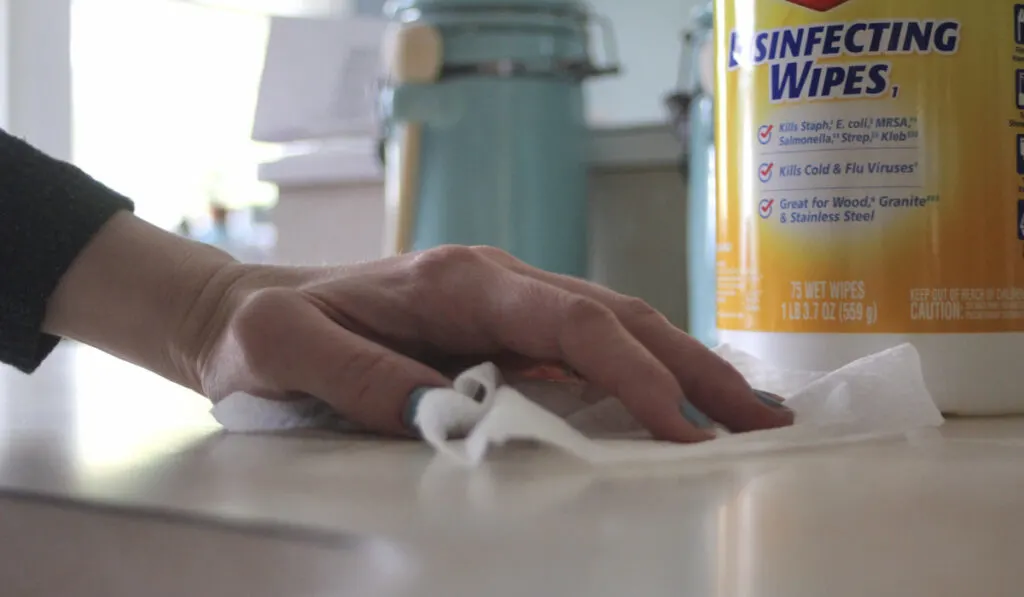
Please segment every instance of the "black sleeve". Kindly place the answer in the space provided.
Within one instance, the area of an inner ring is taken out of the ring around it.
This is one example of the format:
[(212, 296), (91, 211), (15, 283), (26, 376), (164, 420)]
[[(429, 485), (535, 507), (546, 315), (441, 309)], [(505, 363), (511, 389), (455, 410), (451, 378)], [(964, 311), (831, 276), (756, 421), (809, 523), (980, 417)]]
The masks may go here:
[(41, 331), (48, 301), (59, 281), (78, 254), (105, 223), (120, 210), (133, 210), (132, 202), (99, 183), (72, 165), (49, 157), (28, 144), (0, 130), (0, 361), (16, 367), (26, 373), (34, 371), (58, 343), (58, 339)]

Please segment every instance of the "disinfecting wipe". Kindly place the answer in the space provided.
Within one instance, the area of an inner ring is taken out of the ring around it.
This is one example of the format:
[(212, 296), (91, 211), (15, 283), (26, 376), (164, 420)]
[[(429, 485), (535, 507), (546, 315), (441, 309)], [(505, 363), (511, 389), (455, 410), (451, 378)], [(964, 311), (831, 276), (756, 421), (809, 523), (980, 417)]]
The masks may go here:
[(1009, 0), (716, 0), (717, 296), (719, 340), (783, 368), (828, 371), (857, 358), (909, 341), (919, 350), (926, 381), (940, 409), (948, 414), (1024, 414), (1024, 4)]

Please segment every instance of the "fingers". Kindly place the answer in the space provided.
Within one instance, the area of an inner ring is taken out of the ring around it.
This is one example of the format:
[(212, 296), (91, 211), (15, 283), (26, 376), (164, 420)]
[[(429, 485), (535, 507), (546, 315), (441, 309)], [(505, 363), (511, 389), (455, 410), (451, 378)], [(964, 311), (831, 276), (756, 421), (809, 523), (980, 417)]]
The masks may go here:
[[(307, 393), (329, 402), (344, 416), (374, 431), (409, 435), (403, 416), (415, 390), (451, 385), (450, 379), (433, 367), (383, 347), (369, 337), (411, 354), (447, 353), (447, 357), (474, 357), (489, 354), (519, 354), (538, 364), (554, 362), (567, 364), (593, 384), (618, 398), (634, 417), (658, 439), (673, 441), (698, 441), (711, 437), (697, 412), (685, 418), (682, 410), (693, 406), (736, 432), (791, 424), (793, 415), (773, 401), (759, 400), (743, 378), (728, 363), (675, 327), (647, 305), (584, 281), (537, 270), (497, 251), (462, 249), (428, 254), (381, 270), (349, 273), (362, 281), (341, 289), (335, 284), (325, 285), (319, 298), (289, 290), (263, 290), (236, 315), (235, 333), (247, 361), (247, 369), (271, 387)], [(449, 371), (444, 358), (430, 363)]]
[(590, 381), (618, 398), (638, 422), (648, 429), (656, 439), (685, 442), (705, 440), (711, 437), (710, 432), (692, 426), (682, 414), (683, 393), (674, 375), (627, 330), (611, 310), (594, 300), (518, 274), (495, 277), (488, 292), (482, 293), (477, 315), (506, 349), (539, 360), (558, 360), (569, 365)]
[(373, 431), (397, 435), (411, 435), (405, 413), (411, 394), (418, 389), (450, 386), (451, 382), (437, 371), (348, 331), (335, 323), (299, 294), (284, 290), (266, 290), (253, 297), (236, 318), (235, 330), (250, 368), (272, 385), (312, 395), (332, 405), (342, 416)]
[(630, 334), (673, 374), (686, 398), (707, 415), (734, 431), (746, 431), (790, 425), (793, 421), (793, 414), (787, 409), (777, 407), (758, 399), (744, 379), (730, 364), (696, 340), (674, 326), (661, 315), (641, 301), (621, 295), (610, 290), (575, 278), (555, 274), (534, 268), (500, 251), (483, 248), (483, 253), (511, 271), (560, 288), (579, 296), (586, 297), (607, 308)]

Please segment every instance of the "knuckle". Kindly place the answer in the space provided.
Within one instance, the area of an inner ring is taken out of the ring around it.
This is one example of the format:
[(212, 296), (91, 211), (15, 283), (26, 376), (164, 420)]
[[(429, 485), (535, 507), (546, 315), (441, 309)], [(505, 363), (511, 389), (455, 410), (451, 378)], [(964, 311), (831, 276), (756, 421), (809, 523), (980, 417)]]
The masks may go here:
[(619, 302), (617, 306), (617, 311), (627, 318), (640, 321), (660, 321), (664, 319), (662, 314), (656, 309), (644, 300), (636, 297), (623, 297)]
[(612, 324), (618, 322), (615, 314), (608, 308), (598, 302), (583, 296), (573, 296), (566, 306), (567, 324), (574, 326), (596, 326)]
[(495, 261), (499, 263), (507, 263), (513, 261), (517, 261), (511, 254), (504, 250), (493, 246), (485, 245), (477, 245), (470, 248), (481, 257)]
[(405, 428), (403, 414), (409, 389), (407, 385), (408, 376), (402, 361), (385, 351), (369, 350), (349, 354), (329, 384), (341, 390), (329, 401), (338, 412), (370, 430), (386, 433), (402, 433)]
[(374, 397), (387, 392), (380, 391), (400, 376), (395, 361), (382, 351), (366, 351), (349, 354), (337, 372), (336, 386), (345, 388), (343, 403), (338, 406), (346, 409), (355, 416), (363, 416), (363, 410), (372, 411), (375, 405)]
[(461, 269), (483, 263), (483, 257), (471, 247), (456, 245), (443, 245), (423, 252), (416, 256), (412, 263), (412, 267), (417, 274), (429, 278), (446, 274), (455, 269)]

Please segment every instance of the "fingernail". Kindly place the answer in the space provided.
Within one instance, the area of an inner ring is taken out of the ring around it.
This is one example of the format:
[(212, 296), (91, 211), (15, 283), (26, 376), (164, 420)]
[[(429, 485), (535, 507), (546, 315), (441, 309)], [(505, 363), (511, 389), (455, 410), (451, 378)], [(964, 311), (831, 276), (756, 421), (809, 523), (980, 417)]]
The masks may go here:
[(410, 394), (403, 412), (403, 423), (407, 429), (414, 431), (418, 431), (415, 421), (418, 408), (421, 401), (426, 392), (435, 388), (427, 387), (416, 387)]
[(764, 391), (755, 389), (754, 394), (761, 402), (770, 407), (789, 411), (789, 408), (785, 406), (782, 398), (777, 396), (774, 394)]
[(705, 414), (690, 403), (684, 398), (681, 404), (681, 411), (684, 417), (692, 424), (698, 428), (703, 429), (712, 429), (715, 423)]

